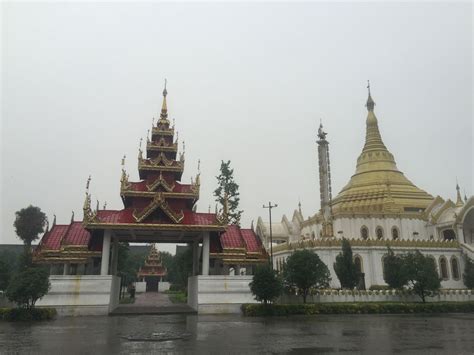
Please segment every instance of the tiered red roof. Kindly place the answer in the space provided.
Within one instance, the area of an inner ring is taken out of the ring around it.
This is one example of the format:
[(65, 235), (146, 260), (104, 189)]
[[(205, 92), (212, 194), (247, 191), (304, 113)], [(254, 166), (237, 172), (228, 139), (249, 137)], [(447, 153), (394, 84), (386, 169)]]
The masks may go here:
[(167, 92), (165, 87), (160, 118), (152, 127), (151, 135), (147, 140), (145, 158), (140, 148), (138, 159), (138, 168), (141, 181), (129, 182), (127, 173), (122, 169), (121, 192), (124, 208), (120, 210), (91, 210), (91, 197), (87, 188), (83, 222), (73, 222), (69, 225), (54, 225), (52, 229), (43, 236), (37, 252), (44, 250), (57, 251), (81, 247), (93, 252), (101, 249), (103, 230), (111, 228), (125, 230), (144, 229), (169, 231), (178, 230), (196, 233), (188, 238), (194, 238), (204, 230), (210, 233), (211, 253), (227, 259), (231, 250), (238, 250), (233, 256), (243, 259), (249, 258), (265, 258), (266, 253), (259, 239), (252, 230), (240, 229), (237, 225), (225, 226), (224, 219), (214, 213), (198, 213), (193, 210), (199, 197), (200, 179), (199, 172), (192, 184), (182, 184), (180, 180), (184, 167), (184, 151), (178, 156), (177, 142), (174, 137), (174, 128), (169, 124), (166, 98)]

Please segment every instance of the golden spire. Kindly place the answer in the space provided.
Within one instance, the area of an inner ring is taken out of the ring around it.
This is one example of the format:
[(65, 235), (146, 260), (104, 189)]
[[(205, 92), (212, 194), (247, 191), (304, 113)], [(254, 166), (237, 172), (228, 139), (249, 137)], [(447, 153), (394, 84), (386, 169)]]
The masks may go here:
[(458, 184), (459, 183), (456, 183), (457, 197), (456, 206), (459, 207), (463, 206), (464, 204), (463, 200), (460, 193), (460, 188)]
[(168, 115), (167, 108), (167, 103), (166, 99), (167, 93), (167, 81), (165, 78), (165, 83), (163, 93), (163, 99), (161, 112), (160, 117), (160, 119), (167, 120)]
[(370, 82), (367, 87), (368, 89), (368, 97), (366, 105), (368, 112), (366, 123), (366, 138), (364, 147), (363, 152), (374, 150), (382, 150), (388, 152), (382, 140), (379, 130), (378, 125), (378, 121), (375, 115), (374, 110), (375, 103), (371, 97), (370, 86)]
[(432, 201), (433, 197), (413, 184), (398, 169), (393, 155), (384, 144), (379, 130), (377, 117), (374, 112), (375, 103), (371, 95), (370, 83), (367, 84), (368, 96), (366, 104), (368, 112), (366, 122), (366, 134), (364, 147), (357, 160), (356, 171), (348, 183), (332, 201), (331, 206), (335, 215), (350, 214), (390, 213), (394, 214), (401, 213), (418, 213), (426, 208)]

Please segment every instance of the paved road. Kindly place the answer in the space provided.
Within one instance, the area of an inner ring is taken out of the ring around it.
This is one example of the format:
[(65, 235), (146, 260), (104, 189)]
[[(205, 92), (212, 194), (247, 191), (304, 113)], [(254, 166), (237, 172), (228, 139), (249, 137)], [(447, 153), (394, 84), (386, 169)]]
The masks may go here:
[(0, 353), (41, 354), (157, 354), (165, 353), (178, 354), (272, 354), (280, 353), (301, 354), (333, 353), (352, 354), (430, 354), (473, 354), (474, 344), (474, 314), (444, 314), (440, 315), (325, 315), (267, 318), (246, 318), (238, 315), (208, 316), (189, 315), (92, 317), (65, 317), (52, 321), (32, 324), (0, 322)]

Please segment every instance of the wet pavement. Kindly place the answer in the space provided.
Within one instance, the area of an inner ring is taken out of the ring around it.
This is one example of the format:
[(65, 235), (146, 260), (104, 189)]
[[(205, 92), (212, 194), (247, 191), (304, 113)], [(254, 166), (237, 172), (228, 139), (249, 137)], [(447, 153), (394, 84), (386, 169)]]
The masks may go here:
[(298, 354), (335, 353), (354, 353), (377, 354), (392, 353), (415, 354), (474, 354), (474, 314), (445, 314), (441, 315), (339, 315), (297, 316), (286, 318), (246, 318), (239, 315), (206, 316), (184, 315), (93, 317), (67, 317), (48, 322), (29, 324), (0, 322), (0, 353), (22, 353), (61, 354), (87, 353), (104, 354), (174, 353), (211, 354), (291, 353)]

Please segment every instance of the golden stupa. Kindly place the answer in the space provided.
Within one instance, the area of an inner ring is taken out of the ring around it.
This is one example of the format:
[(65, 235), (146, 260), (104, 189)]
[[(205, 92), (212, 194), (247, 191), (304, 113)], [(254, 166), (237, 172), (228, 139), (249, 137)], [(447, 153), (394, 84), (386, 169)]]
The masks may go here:
[(331, 205), (334, 216), (349, 215), (372, 215), (376, 214), (387, 215), (396, 215), (407, 214), (412, 216), (421, 212), (432, 202), (433, 198), (430, 194), (420, 189), (405, 177), (403, 173), (398, 170), (394, 157), (388, 150), (383, 142), (379, 131), (377, 119), (374, 112), (375, 103), (371, 97), (369, 85), (369, 94), (366, 106), (368, 111), (366, 123), (366, 136), (364, 148), (357, 160), (356, 171), (348, 183), (333, 200)]

